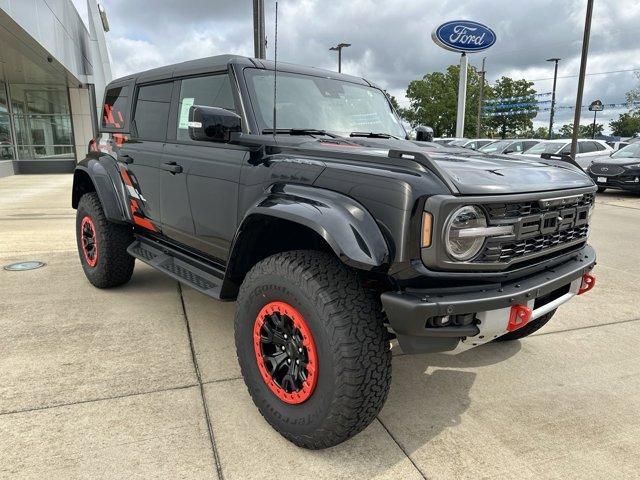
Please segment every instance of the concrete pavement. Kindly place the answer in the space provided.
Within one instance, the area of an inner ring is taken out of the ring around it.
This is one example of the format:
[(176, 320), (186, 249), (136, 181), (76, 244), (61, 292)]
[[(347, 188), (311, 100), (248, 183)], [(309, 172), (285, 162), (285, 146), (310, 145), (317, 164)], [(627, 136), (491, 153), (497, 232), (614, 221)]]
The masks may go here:
[(378, 419), (360, 435), (338, 447), (314, 453), (296, 448), (273, 431), (256, 411), (241, 380), (233, 346), (233, 303), (219, 303), (176, 283), (138, 262), (132, 282), (114, 290), (96, 290), (85, 280), (75, 251), (74, 212), (69, 206), (71, 176), (17, 176), (0, 179), (0, 265), (20, 260), (43, 260), (48, 266), (29, 272), (0, 272), (0, 478), (215, 478), (236, 479), (285, 477), (300, 478), (638, 478), (640, 467), (640, 368), (636, 335), (640, 334), (640, 253), (636, 241), (640, 236), (640, 197), (608, 192), (598, 196), (591, 240), (599, 254), (597, 289), (563, 307), (550, 324), (534, 335), (519, 342), (486, 345), (457, 356), (442, 354), (409, 356), (395, 350), (391, 395)]

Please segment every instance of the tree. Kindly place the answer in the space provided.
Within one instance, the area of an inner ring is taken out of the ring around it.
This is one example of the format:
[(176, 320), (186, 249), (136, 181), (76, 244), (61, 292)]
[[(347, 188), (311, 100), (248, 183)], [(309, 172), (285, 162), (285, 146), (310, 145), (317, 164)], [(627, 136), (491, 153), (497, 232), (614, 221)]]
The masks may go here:
[[(435, 72), (424, 75), (423, 79), (410, 81), (406, 95), (410, 102), (410, 107), (403, 111), (403, 116), (413, 125), (420, 124), (430, 126), (434, 129), (434, 136), (454, 136), (456, 132), (457, 98), (460, 66), (450, 65), (445, 72)], [(475, 134), (477, 122), (477, 109), (480, 77), (475, 67), (469, 65), (466, 105), (466, 111), (464, 124), (465, 132)], [(491, 92), (489, 87), (485, 82), (485, 93), (488, 97)]]
[(619, 115), (618, 119), (610, 122), (609, 124), (612, 130), (612, 134), (621, 137), (631, 137), (640, 133), (640, 113), (636, 112), (632, 113), (624, 113)]
[[(591, 123), (586, 125), (579, 125), (578, 138), (593, 138), (593, 124)], [(573, 124), (565, 124), (559, 129), (557, 134), (558, 138), (572, 138), (573, 134)], [(603, 124), (596, 124), (595, 133), (596, 136), (603, 134), (604, 126)]]
[[(519, 100), (498, 102), (490, 104), (493, 108), (492, 113), (504, 113), (504, 115), (494, 115), (486, 117), (484, 121), (488, 127), (498, 132), (503, 139), (509, 136), (515, 135), (519, 132), (532, 130), (533, 126), (533, 119), (537, 113), (537, 107), (536, 90), (532, 88), (534, 84), (524, 79), (517, 80), (504, 76), (498, 80), (492, 88), (494, 97), (500, 99), (506, 99), (515, 97)], [(516, 114), (512, 112), (522, 111), (526, 110), (529, 112)]]
[(546, 139), (548, 138), (548, 129), (545, 127), (539, 127), (533, 131), (533, 129), (522, 131), (519, 136), (519, 137), (523, 138)]
[(397, 112), (400, 114), (401, 113), (401, 109), (397, 100), (396, 97), (390, 94), (385, 90), (385, 94), (386, 94), (391, 104), (396, 111)]

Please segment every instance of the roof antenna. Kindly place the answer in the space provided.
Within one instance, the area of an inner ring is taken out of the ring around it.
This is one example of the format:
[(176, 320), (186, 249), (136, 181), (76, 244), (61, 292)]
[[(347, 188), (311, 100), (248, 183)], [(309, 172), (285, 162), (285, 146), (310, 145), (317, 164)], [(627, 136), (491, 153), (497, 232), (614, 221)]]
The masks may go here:
[(278, 32), (277, 28), (278, 24), (278, 1), (276, 0), (275, 3), (275, 28), (274, 51), (274, 88), (273, 121), (273, 136), (275, 142), (276, 136), (276, 131), (277, 127), (276, 120), (277, 115), (276, 114), (277, 87), (277, 48)]

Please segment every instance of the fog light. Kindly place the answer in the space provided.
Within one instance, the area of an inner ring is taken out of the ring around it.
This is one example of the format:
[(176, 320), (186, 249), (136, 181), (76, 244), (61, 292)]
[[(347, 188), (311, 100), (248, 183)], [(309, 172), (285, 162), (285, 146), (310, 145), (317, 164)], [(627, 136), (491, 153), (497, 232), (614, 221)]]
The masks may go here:
[(511, 308), (509, 322), (507, 326), (507, 331), (510, 332), (518, 329), (523, 327), (530, 321), (532, 314), (532, 309), (526, 306), (522, 305), (516, 305)]
[(580, 295), (589, 291), (593, 288), (594, 288), (596, 282), (596, 278), (595, 276), (590, 274), (591, 273), (585, 273), (582, 278), (582, 282), (579, 290), (577, 294), (578, 295)]

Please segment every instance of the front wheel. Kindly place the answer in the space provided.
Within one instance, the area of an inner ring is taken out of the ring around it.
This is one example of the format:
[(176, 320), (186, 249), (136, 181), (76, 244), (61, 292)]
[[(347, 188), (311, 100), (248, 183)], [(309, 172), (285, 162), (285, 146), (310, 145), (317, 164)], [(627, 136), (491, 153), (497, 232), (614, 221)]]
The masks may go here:
[(371, 293), (362, 288), (358, 276), (329, 254), (311, 251), (294, 251), (274, 255), (256, 264), (243, 281), (238, 299), (235, 326), (235, 337), (238, 358), (246, 385), (254, 402), (265, 419), (283, 436), (298, 446), (313, 449), (330, 447), (346, 440), (361, 431), (373, 421), (386, 400), (391, 378), (391, 354), (379, 300)]

